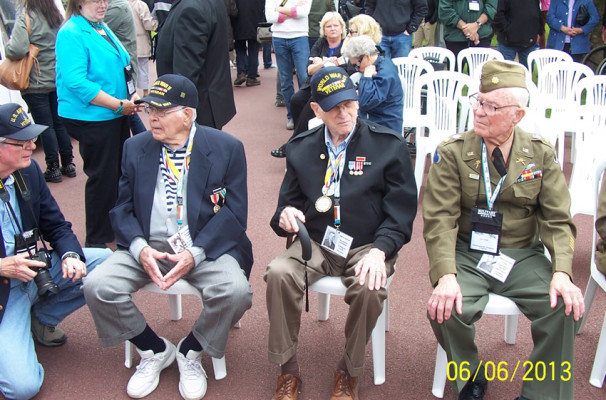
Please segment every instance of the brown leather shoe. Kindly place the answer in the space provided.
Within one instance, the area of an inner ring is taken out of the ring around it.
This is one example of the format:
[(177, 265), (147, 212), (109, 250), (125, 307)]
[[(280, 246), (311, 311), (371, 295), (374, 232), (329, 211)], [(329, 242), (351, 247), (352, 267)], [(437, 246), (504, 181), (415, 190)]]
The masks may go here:
[(300, 369), (298, 375), (288, 374), (279, 375), (276, 392), (272, 399), (273, 400), (296, 400), (302, 383)]
[(331, 400), (358, 400), (358, 378), (351, 377), (348, 372), (343, 370), (337, 369), (334, 376), (335, 384)]

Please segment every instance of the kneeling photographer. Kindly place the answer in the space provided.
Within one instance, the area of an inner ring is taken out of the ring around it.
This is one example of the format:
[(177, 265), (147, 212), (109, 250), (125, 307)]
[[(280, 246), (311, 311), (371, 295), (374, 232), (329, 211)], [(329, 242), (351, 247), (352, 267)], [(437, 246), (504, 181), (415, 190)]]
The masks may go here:
[(29, 399), (39, 392), (44, 376), (44, 370), (38, 361), (33, 341), (44, 346), (60, 346), (68, 339), (63, 331), (55, 327), (68, 315), (85, 304), (85, 300), (81, 290), (82, 278), (111, 253), (108, 249), (82, 249), (68, 222), (64, 217), (48, 188), (38, 164), (31, 159), (38, 137), (47, 127), (34, 124), (19, 104), (10, 103), (0, 106), (0, 209), (2, 245), (0, 249), (0, 348), (2, 352), (0, 359), (0, 392), (6, 399)]

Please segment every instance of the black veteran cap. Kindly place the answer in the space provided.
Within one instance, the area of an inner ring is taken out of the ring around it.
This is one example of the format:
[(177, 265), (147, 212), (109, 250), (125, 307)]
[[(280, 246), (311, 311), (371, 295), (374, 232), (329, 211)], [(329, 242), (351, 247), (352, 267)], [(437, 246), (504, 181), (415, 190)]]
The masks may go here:
[(492, 60), (485, 63), (482, 69), (480, 85), (480, 92), (486, 93), (501, 88), (509, 88), (516, 87), (527, 88), (525, 79), (526, 71), (519, 63)]
[(135, 101), (136, 105), (144, 102), (154, 107), (162, 109), (178, 106), (182, 106), (194, 108), (198, 107), (198, 93), (194, 84), (187, 78), (181, 75), (175, 74), (166, 74), (159, 77), (150, 88), (149, 95)]
[(329, 111), (338, 104), (344, 101), (351, 100), (358, 100), (357, 92), (353, 83), (344, 69), (337, 67), (324, 67), (315, 73), (311, 79), (311, 96), (313, 101), (319, 104), (323, 111)]
[(42, 125), (34, 124), (28, 114), (23, 109), (21, 105), (14, 103), (9, 103), (0, 106), (0, 137), (17, 140), (27, 141), (36, 137), (49, 127)]

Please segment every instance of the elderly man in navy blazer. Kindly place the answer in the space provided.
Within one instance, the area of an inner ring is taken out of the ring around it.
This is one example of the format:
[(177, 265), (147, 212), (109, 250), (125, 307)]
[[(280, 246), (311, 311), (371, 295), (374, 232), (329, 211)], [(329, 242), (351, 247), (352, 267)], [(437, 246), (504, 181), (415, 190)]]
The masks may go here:
[[(206, 375), (200, 361), (202, 351), (215, 358), (223, 358), (229, 330), (251, 306), (252, 294), (247, 278), (252, 265), (252, 246), (246, 235), (247, 215), (247, 175), (245, 153), (241, 142), (227, 133), (195, 123), (198, 94), (193, 82), (180, 75), (167, 74), (159, 77), (150, 90), (150, 94), (141, 100), (150, 116), (151, 130), (126, 140), (124, 148), (118, 200), (110, 215), (115, 233), (118, 249), (85, 283), (84, 292), (96, 325), (101, 346), (112, 346), (129, 339), (137, 348), (142, 360), (127, 386), (127, 394), (135, 399), (145, 397), (157, 387), (161, 371), (177, 359), (180, 374), (179, 391), (184, 399), (201, 399), (206, 392)], [(184, 279), (200, 291), (204, 307), (191, 332), (176, 346), (154, 332), (134, 303), (131, 294), (152, 281), (162, 289), (167, 289), (180, 279)]]
[[(67, 315), (84, 305), (84, 297), (81, 291), (82, 278), (111, 253), (108, 249), (87, 249), (83, 250), (47, 186), (42, 172), (36, 162), (31, 159), (37, 137), (48, 127), (34, 124), (19, 104), (10, 103), (0, 106), (0, 210), (2, 243), (0, 247), (0, 346), (2, 353), (0, 360), (0, 394), (8, 399), (29, 399), (37, 394), (43, 382), (44, 370), (37, 358), (34, 342), (47, 347), (59, 346), (65, 343), (67, 337), (63, 331), (56, 327)], [(49, 254), (47, 261), (39, 254)], [(49, 247), (41, 240), (48, 241)]]

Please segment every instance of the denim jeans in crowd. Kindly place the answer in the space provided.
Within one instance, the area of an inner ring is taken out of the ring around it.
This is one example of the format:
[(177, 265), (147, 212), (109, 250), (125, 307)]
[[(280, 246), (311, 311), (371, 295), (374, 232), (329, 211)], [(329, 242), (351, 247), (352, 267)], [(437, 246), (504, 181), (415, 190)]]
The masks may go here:
[(539, 49), (539, 45), (537, 44), (528, 47), (516, 46), (508, 46), (498, 42), (498, 50), (503, 56), (506, 60), (515, 61), (516, 54), (517, 52), (519, 62), (525, 66), (528, 67), (527, 59), (529, 54), (533, 51)]
[(272, 55), (272, 45), (270, 44), (263, 44), (262, 47), (264, 68), (267, 69), (271, 68), (272, 64), (273, 64)]
[(403, 33), (393, 36), (383, 35), (382, 39), (380, 43), (380, 47), (385, 51), (385, 56), (389, 58), (407, 57), (411, 49), (413, 37), (412, 35), (407, 35)]
[(147, 129), (141, 119), (137, 113), (133, 114), (132, 114), (128, 117), (128, 121), (131, 132), (133, 136), (146, 131)]
[(48, 126), (48, 128), (41, 135), (42, 146), (45, 154), (45, 159), (47, 166), (52, 163), (59, 163), (59, 153), (63, 161), (68, 162), (72, 162), (73, 154), (71, 140), (59, 118), (58, 111), (57, 95), (56, 91), (44, 93), (27, 93), (22, 96), (29, 108), (30, 113), (35, 123)]
[(250, 79), (255, 79), (257, 75), (259, 62), (258, 63), (259, 43), (254, 39), (247, 40), (235, 40), (234, 47), (236, 54), (237, 74), (240, 75), (243, 73)]
[(307, 68), (310, 52), (307, 35), (291, 39), (279, 38), (273, 36), (273, 45), (277, 63), (281, 90), (284, 97), (287, 109), (287, 118), (292, 119), (290, 112), (290, 100), (294, 93), (293, 74), (293, 60), (297, 76), (299, 89), (304, 84), (308, 76), (307, 72)]

